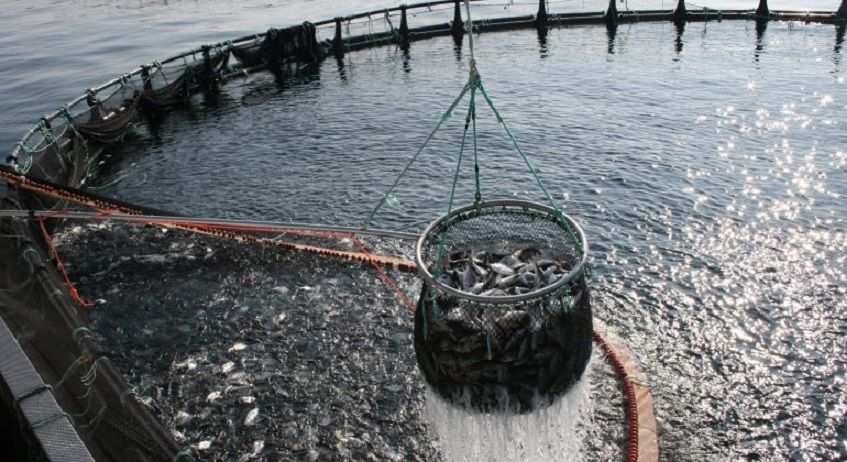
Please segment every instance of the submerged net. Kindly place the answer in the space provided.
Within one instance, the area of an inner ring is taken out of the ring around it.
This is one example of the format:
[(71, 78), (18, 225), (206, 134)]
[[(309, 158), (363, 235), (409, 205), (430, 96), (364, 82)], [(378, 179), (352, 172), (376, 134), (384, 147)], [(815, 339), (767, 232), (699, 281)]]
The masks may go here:
[(561, 221), (555, 210), (535, 204), (515, 201), (500, 201), (474, 205), (457, 210), (430, 226), (418, 242), (418, 263), (424, 282), (416, 313), (415, 345), (420, 368), (427, 382), (444, 398), (455, 404), (488, 412), (496, 410), (524, 413), (550, 404), (567, 391), (582, 375), (590, 358), (593, 332), (589, 294), (584, 275), (586, 256), (584, 235), (570, 218)]

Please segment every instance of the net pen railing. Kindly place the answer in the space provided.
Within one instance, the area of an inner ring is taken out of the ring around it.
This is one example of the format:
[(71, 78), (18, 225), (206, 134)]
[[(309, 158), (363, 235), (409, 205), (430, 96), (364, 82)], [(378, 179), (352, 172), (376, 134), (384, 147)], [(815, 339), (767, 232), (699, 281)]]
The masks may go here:
[[(134, 120), (141, 100), (147, 105), (162, 106), (176, 103), (201, 90), (208, 90), (238, 76), (279, 67), (292, 57), (300, 61), (319, 60), (331, 54), (342, 55), (345, 51), (448, 34), (462, 35), (461, 12), (457, 0), (443, 0), (396, 6), (280, 29), (271, 28), (267, 31), (192, 49), (165, 59), (146, 64), (90, 89), (35, 123), (12, 148), (5, 161), (25, 174), (37, 163), (69, 163), (73, 150), (88, 146), (74, 146), (74, 140), (81, 145), (84, 138), (106, 143), (119, 140)], [(699, 21), (730, 19), (766, 19), (844, 23), (847, 11), (843, 3), (837, 12), (769, 10), (766, 0), (751, 4), (750, 8), (729, 10), (710, 7), (708, 2), (687, 4), (683, 1), (628, 0), (620, 5), (613, 0), (496, 1), (479, 0), (472, 2), (475, 31), (538, 26), (563, 26), (589, 23), (676, 20)], [(308, 36), (298, 41), (293, 30), (305, 28)]]

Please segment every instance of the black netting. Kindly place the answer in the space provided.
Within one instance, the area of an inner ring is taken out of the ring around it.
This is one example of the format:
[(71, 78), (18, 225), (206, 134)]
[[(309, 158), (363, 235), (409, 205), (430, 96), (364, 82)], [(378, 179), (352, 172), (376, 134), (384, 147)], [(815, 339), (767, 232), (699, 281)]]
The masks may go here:
[(575, 223), (547, 208), (525, 203), (503, 202), (462, 209), (438, 221), (425, 232), (419, 243), (419, 266), (427, 268), (416, 314), (415, 345), (419, 365), (425, 378), (442, 397), (456, 404), (485, 411), (498, 409), (525, 412), (546, 405), (569, 389), (581, 376), (590, 357), (592, 329), (590, 298), (584, 275), (584, 238)]
[(20, 221), (0, 221), (0, 257), (5, 264), (0, 271), (0, 281), (4, 290), (0, 290), (0, 316), (15, 334), (16, 338), (65, 413), (71, 419), (78, 434), (95, 459), (136, 461), (155, 460), (169, 460), (180, 450), (146, 407), (137, 399), (109, 359), (106, 351), (102, 350), (86, 327), (86, 322), (63, 292), (59, 277), (41, 248), (44, 244), (35, 238), (39, 234)]

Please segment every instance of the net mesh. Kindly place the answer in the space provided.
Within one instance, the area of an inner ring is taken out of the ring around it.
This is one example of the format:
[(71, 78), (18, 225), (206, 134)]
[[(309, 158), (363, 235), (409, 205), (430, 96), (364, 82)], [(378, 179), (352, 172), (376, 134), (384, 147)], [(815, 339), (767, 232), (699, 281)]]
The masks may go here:
[(590, 357), (592, 328), (590, 300), (584, 276), (581, 234), (574, 233), (575, 223), (561, 220), (554, 210), (532, 204), (512, 202), (460, 209), (431, 226), (419, 241), (419, 267), (427, 268), (416, 314), (415, 346), (419, 365), (425, 378), (442, 397), (458, 405), (485, 411), (504, 410), (527, 412), (550, 403), (569, 389), (581, 376)]

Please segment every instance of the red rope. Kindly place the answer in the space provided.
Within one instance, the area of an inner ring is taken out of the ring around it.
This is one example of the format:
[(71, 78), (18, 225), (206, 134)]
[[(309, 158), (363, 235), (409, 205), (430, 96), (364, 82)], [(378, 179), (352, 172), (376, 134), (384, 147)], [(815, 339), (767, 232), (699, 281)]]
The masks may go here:
[(80, 297), (77, 290), (71, 281), (61, 260), (52, 237), (47, 230), (44, 221), (45, 221), (44, 217), (39, 217), (38, 221), (41, 229), (47, 242), (51, 248), (58, 268), (62, 274), (68, 287), (70, 294), (75, 301), (80, 305), (86, 308), (96, 306), (93, 304), (87, 302)]
[(390, 286), (391, 286), (401, 299), (411, 311), (413, 314), (416, 310), (415, 307), (402, 292), (393, 280), (383, 269), (380, 265), (365, 248), (356, 236), (352, 236), (352, 240), (359, 248), (361, 252), (367, 256), (369, 260)]
[(623, 364), (614, 351), (600, 334), (595, 331), (593, 334), (594, 340), (601, 348), (612, 363), (617, 373), (624, 381), (624, 389), (628, 402), (629, 428), (629, 445), (627, 455), (627, 462), (637, 462), (639, 458), (639, 451), (638, 447), (639, 437), (639, 423), (637, 403), (635, 391), (632, 381), (630, 381)]
[[(95, 208), (102, 212), (97, 217), (117, 211), (134, 215), (141, 215), (140, 211), (123, 205), (117, 204), (98, 198), (89, 197), (69, 191), (58, 189), (21, 174), (13, 174), (5, 170), (0, 170), (0, 177), (8, 182), (39, 193)], [(186, 223), (182, 227), (201, 231), (205, 230), (217, 233), (225, 237), (237, 238), (232, 231), (277, 232), (284, 234), (298, 234), (331, 237), (349, 237), (394, 290), (411, 311), (415, 313), (415, 307), (383, 269), (377, 260), (369, 253), (355, 236), (340, 233), (281, 230), (273, 228), (251, 229), (240, 229), (236, 226), (199, 226)], [(612, 363), (616, 371), (624, 380), (624, 389), (628, 401), (629, 435), (628, 462), (638, 462), (638, 436), (639, 430), (637, 401), (634, 387), (627, 374), (622, 362), (600, 334), (593, 332), (594, 341), (600, 346)], [(53, 241), (44, 224), (44, 217), (37, 219), (46, 239), (51, 248), (57, 264), (75, 301), (84, 307), (90, 307), (94, 305), (84, 301), (79, 295), (69, 278)], [(267, 243), (266, 240), (247, 236), (239, 236), (247, 241), (261, 241)], [(287, 243), (271, 241), (275, 244), (286, 247), (295, 245)], [(179, 224), (178, 218), (172, 222), (168, 221), (159, 224)], [(328, 249), (327, 254), (333, 254)]]

